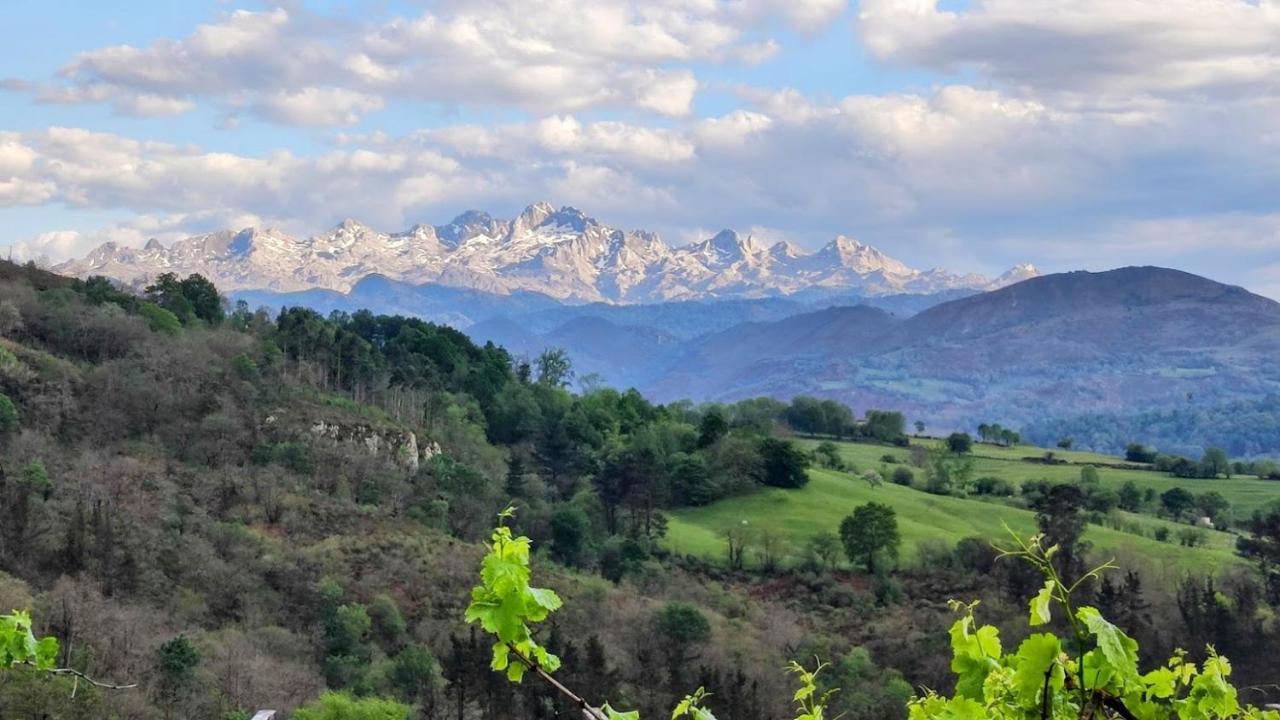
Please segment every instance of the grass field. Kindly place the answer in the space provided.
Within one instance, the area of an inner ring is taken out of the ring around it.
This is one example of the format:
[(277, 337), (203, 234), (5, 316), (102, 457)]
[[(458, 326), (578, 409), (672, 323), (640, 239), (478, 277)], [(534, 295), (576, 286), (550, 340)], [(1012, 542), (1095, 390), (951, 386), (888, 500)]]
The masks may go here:
[[(813, 468), (809, 485), (799, 490), (766, 489), (750, 495), (672, 513), (666, 545), (674, 551), (718, 560), (726, 555), (725, 530), (735, 526), (750, 528), (757, 537), (767, 532), (779, 539), (784, 558), (801, 558), (806, 541), (819, 531), (836, 531), (841, 520), (857, 506), (874, 500), (895, 508), (902, 538), (902, 559), (908, 563), (914, 561), (920, 541), (939, 540), (951, 545), (966, 537), (981, 537), (997, 542), (1008, 538), (1004, 525), (1025, 536), (1035, 531), (1034, 513), (993, 500), (930, 495), (919, 490), (886, 483), (874, 487), (860, 477), (847, 473)], [(1233, 552), (1235, 536), (1210, 530), (1206, 546), (1192, 548), (1090, 524), (1084, 536), (1100, 559), (1114, 557), (1121, 566), (1140, 567), (1151, 577), (1175, 577), (1191, 572), (1213, 572), (1245, 563)], [(1160, 492), (1177, 484), (1197, 493), (1216, 488), (1236, 507), (1246, 512), (1280, 495), (1280, 483), (1255, 479), (1211, 480), (1182, 480), (1147, 471), (1100, 468), (1101, 482), (1116, 489), (1129, 479)], [(1022, 461), (1021, 457), (1042, 455), (1044, 450), (1030, 447), (998, 448), (983, 445), (975, 447), (975, 477), (997, 476), (1017, 484), (1029, 479), (1069, 480), (1079, 478), (1080, 464), (1044, 465)], [(893, 454), (905, 462), (907, 450), (877, 445), (840, 443), (841, 456), (857, 470), (879, 468), (884, 454)], [(1157, 526), (1169, 527), (1171, 538), (1187, 526), (1144, 515), (1121, 513), (1122, 518), (1142, 525), (1149, 533)], [(1057, 456), (1072, 462), (1117, 462), (1116, 458), (1088, 453), (1062, 453)], [(816, 445), (816, 441), (803, 440), (806, 447)]]
[[(971, 457), (974, 463), (973, 478), (996, 477), (1007, 481), (1018, 487), (1023, 481), (1040, 479), (1062, 482), (1078, 479), (1083, 464), (1123, 464), (1122, 458), (1087, 452), (1053, 450), (1056, 458), (1066, 460), (1068, 464), (1050, 465), (1028, 462), (1022, 458), (1042, 457), (1047, 450), (1031, 446), (1001, 447), (976, 443)], [(1132, 480), (1141, 488), (1153, 488), (1158, 494), (1174, 487), (1181, 487), (1196, 494), (1214, 490), (1220, 493), (1231, 503), (1232, 511), (1237, 518), (1244, 518), (1271, 500), (1280, 499), (1280, 481), (1262, 480), (1252, 476), (1214, 479), (1174, 478), (1162, 472), (1101, 467), (1097, 469), (1103, 486), (1117, 490), (1126, 482)], [(880, 468), (882, 455), (892, 454), (901, 462), (907, 462), (907, 449), (877, 445), (845, 442), (839, 444), (841, 457), (854, 468), (861, 471)], [(942, 441), (930, 438), (911, 442), (933, 447), (940, 446)], [(819, 443), (815, 440), (803, 439), (797, 442), (810, 449)]]

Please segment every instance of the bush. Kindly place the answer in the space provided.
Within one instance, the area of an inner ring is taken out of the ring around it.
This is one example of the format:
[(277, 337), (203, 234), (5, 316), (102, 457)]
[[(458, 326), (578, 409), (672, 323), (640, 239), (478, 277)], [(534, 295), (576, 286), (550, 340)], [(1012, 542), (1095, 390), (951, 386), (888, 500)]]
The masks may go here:
[(711, 633), (710, 623), (702, 612), (695, 606), (677, 602), (670, 602), (657, 612), (655, 619), (657, 630), (664, 637), (678, 644), (688, 644), (702, 642), (710, 639)]
[(913, 485), (915, 479), (914, 474), (910, 468), (906, 467), (897, 467), (892, 473), (891, 478), (892, 482), (899, 485), (908, 486)]
[(1182, 528), (1177, 533), (1179, 544), (1186, 547), (1195, 547), (1204, 545), (1208, 539), (1208, 535), (1203, 529), (1195, 528)]
[(410, 711), (408, 706), (390, 700), (375, 698), (357, 698), (348, 693), (331, 691), (323, 694), (315, 701), (297, 710), (293, 715), (293, 720), (408, 720)]
[(808, 482), (807, 468), (809, 460), (807, 455), (790, 442), (773, 438), (766, 438), (760, 442), (760, 452), (764, 467), (764, 483), (771, 486), (786, 488), (801, 488)]
[(938, 538), (927, 538), (917, 542), (916, 549), (917, 564), (921, 569), (948, 570), (955, 564), (956, 560), (953, 548), (943, 540)]
[(11, 433), (16, 432), (19, 427), (19, 417), (15, 404), (5, 395), (0, 393), (0, 434)]
[(272, 456), (275, 461), (294, 472), (303, 475), (310, 475), (314, 469), (314, 463), (310, 448), (302, 443), (294, 442), (278, 443), (273, 449)]
[(998, 553), (989, 540), (981, 537), (968, 537), (957, 542), (955, 550), (956, 562), (962, 568), (983, 575), (990, 573), (994, 567)]
[(987, 495), (1004, 497), (1008, 497), (1015, 494), (1015, 489), (1012, 484), (1005, 480), (998, 478), (989, 476), (978, 479), (975, 484), (975, 493), (979, 495)]
[(1155, 450), (1140, 443), (1131, 443), (1126, 446), (1125, 457), (1126, 461), (1137, 463), (1152, 463), (1156, 461), (1157, 455)]
[(152, 331), (171, 336), (176, 335), (181, 329), (182, 323), (176, 315), (168, 310), (153, 303), (144, 302), (139, 305), (138, 314), (145, 320)]
[(828, 441), (824, 441), (814, 449), (813, 454), (814, 461), (821, 467), (840, 470), (845, 468), (845, 464), (839, 453), (839, 448), (835, 443)]

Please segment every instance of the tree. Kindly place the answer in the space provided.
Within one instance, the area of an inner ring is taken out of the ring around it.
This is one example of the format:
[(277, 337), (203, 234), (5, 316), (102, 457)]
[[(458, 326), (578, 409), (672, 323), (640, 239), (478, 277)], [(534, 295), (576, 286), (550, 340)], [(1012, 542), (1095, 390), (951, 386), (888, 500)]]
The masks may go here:
[(1086, 465), (1081, 469), (1080, 476), (1080, 481), (1082, 485), (1089, 486), (1097, 486), (1100, 482), (1100, 474), (1096, 466), (1090, 465)]
[(536, 360), (537, 372), (537, 382), (544, 385), (562, 388), (568, 386), (575, 375), (567, 351), (562, 348), (548, 348), (541, 353)]
[(401, 698), (416, 702), (432, 698), (442, 682), (439, 665), (435, 657), (426, 646), (415, 643), (403, 648), (395, 657), (388, 675), (389, 679)]
[(868, 410), (865, 417), (865, 431), (868, 436), (882, 442), (895, 443), (902, 442), (905, 437), (905, 419), (902, 413), (876, 410)]
[(144, 289), (147, 300), (170, 312), (183, 324), (187, 324), (195, 317), (194, 308), (183, 292), (182, 283), (174, 273), (163, 273), (156, 277), (155, 281)]
[(199, 274), (192, 274), (180, 282), (179, 287), (182, 295), (190, 305), (195, 317), (213, 326), (221, 324), (225, 318), (224, 301), (214, 284)]
[(1161, 504), (1168, 514), (1175, 519), (1181, 519), (1187, 511), (1195, 505), (1195, 497), (1188, 491), (1180, 487), (1173, 487), (1160, 495)]
[(1070, 437), (1065, 437), (1058, 440), (1057, 447), (1064, 450), (1071, 450), (1074, 444), (1074, 439)]
[(1239, 539), (1237, 543), (1239, 549), (1243, 554), (1257, 559), (1272, 602), (1280, 601), (1280, 500), (1272, 500), (1261, 508), (1255, 511), (1246, 525), (1250, 535)]
[(953, 456), (948, 450), (936, 448), (927, 452), (925, 463), (926, 481), (925, 490), (931, 494), (944, 495), (958, 495), (967, 492), (973, 469), (973, 458)]
[(971, 436), (963, 432), (953, 432), (947, 438), (946, 443), (949, 450), (953, 453), (959, 455), (969, 453), (972, 449), (973, 442)]
[(729, 426), (722, 410), (717, 407), (709, 408), (703, 415), (699, 427), (698, 448), (705, 448), (715, 444), (728, 433)]
[(816, 446), (813, 452), (814, 459), (820, 467), (840, 470), (844, 469), (845, 465), (839, 451), (839, 446), (829, 441), (825, 441)]
[(809, 539), (808, 546), (809, 551), (815, 563), (825, 568), (834, 568), (839, 556), (841, 545), (840, 539), (833, 533), (826, 531), (821, 531)]
[(673, 690), (677, 688), (685, 681), (685, 670), (689, 662), (694, 659), (693, 648), (697, 645), (704, 643), (711, 638), (711, 626), (704, 614), (695, 606), (678, 602), (669, 602), (654, 615), (655, 628), (663, 650), (667, 657), (670, 684)]
[(159, 676), (158, 692), (166, 705), (172, 706), (182, 699), (194, 683), (196, 670), (201, 658), (197, 648), (182, 634), (164, 643), (158, 648), (156, 663)]
[(556, 559), (568, 565), (577, 565), (586, 547), (590, 528), (590, 520), (585, 512), (576, 505), (569, 504), (558, 508), (551, 518), (552, 552)]
[(1144, 500), (1142, 491), (1133, 480), (1129, 480), (1122, 485), (1118, 492), (1118, 504), (1121, 509), (1131, 512), (1140, 512)]
[(766, 438), (760, 441), (760, 454), (762, 459), (764, 472), (763, 482), (771, 486), (785, 488), (800, 488), (807, 484), (808, 480), (807, 470), (809, 462), (808, 455), (789, 441), (773, 438)]
[(1153, 463), (1156, 458), (1156, 451), (1140, 443), (1133, 442), (1126, 445), (1125, 456), (1126, 461), (1136, 463)]
[(713, 480), (705, 457), (699, 453), (679, 453), (672, 459), (670, 472), (672, 499), (676, 504), (698, 506), (708, 504), (720, 496), (721, 490)]
[(877, 564), (876, 556), (881, 555), (896, 559), (900, 542), (900, 538), (895, 511), (887, 505), (871, 502), (856, 508), (853, 513), (845, 518), (840, 525), (839, 532), (846, 554), (851, 562), (862, 563), (869, 572), (875, 572)]
[(1209, 491), (1196, 496), (1196, 508), (1203, 516), (1208, 517), (1215, 526), (1222, 527), (1225, 523), (1225, 517), (1230, 508), (1230, 502), (1220, 493), (1216, 491)]
[(1201, 466), (1204, 476), (1210, 478), (1215, 478), (1222, 474), (1229, 479), (1232, 477), (1232, 468), (1228, 455), (1223, 449), (1214, 447), (1206, 450), (1202, 457)]
[(389, 654), (399, 648), (404, 641), (407, 630), (407, 626), (399, 607), (393, 599), (384, 593), (375, 597), (370, 604), (367, 612), (370, 618), (373, 635), (377, 638), (379, 645)]
[(7, 395), (0, 393), (0, 437), (6, 434), (15, 433), (19, 428), (19, 415), (16, 407)]
[(915, 429), (917, 435), (923, 435), (926, 428), (925, 422), (918, 420), (914, 424)]
[(1084, 491), (1076, 485), (1064, 483), (1051, 486), (1033, 502), (1032, 507), (1036, 512), (1037, 523), (1048, 546), (1058, 546), (1059, 550), (1052, 558), (1054, 565), (1063, 577), (1078, 577), (1083, 574), (1085, 554), (1090, 546), (1081, 540), (1088, 519), (1085, 514), (1086, 498)]

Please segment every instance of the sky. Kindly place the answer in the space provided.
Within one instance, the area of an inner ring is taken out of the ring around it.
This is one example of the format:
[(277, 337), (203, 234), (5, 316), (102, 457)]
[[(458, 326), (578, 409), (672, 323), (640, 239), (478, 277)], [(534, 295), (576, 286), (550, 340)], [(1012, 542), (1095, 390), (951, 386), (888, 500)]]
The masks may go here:
[(423, 223), (443, 224), (472, 207), (508, 218), (538, 199), (578, 207), (611, 226), (655, 230), (675, 246), (730, 228), (815, 249), (839, 233), (858, 238), (916, 267), (996, 274), (1021, 261), (1051, 272), (1145, 264), (1182, 268), (1280, 299), (1280, 0), (596, 0), (134, 1), (6, 0), (0, 66), (0, 247), (16, 258), (68, 259), (109, 240), (134, 245), (228, 228), (271, 225), (305, 237), (351, 217), (388, 232)]

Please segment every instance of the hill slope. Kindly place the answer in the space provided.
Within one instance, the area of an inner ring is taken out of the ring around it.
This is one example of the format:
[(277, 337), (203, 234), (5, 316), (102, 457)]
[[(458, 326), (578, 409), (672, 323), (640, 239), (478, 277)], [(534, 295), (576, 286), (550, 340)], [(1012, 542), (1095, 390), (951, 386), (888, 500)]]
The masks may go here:
[[(1087, 413), (1133, 414), (1191, 406), (1208, 409), (1243, 400), (1257, 400), (1280, 391), (1280, 370), (1271, 359), (1280, 354), (1280, 303), (1184, 272), (1148, 267), (1093, 273), (1079, 272), (1035, 278), (1006, 288), (940, 304), (903, 321), (826, 312), (796, 316), (767, 326), (743, 325), (688, 344), (671, 372), (659, 375), (643, 388), (663, 400), (686, 396), (727, 400), (765, 393), (783, 397), (806, 393), (836, 398), (858, 409), (893, 406), (940, 427), (970, 427), (984, 421), (1018, 426), (1049, 418), (1065, 418)], [(825, 325), (830, 331), (795, 335), (797, 329)], [(1186, 439), (1202, 434), (1195, 426), (1186, 428)], [(778, 339), (761, 346), (761, 335)], [(1280, 438), (1267, 451), (1280, 451)]]

